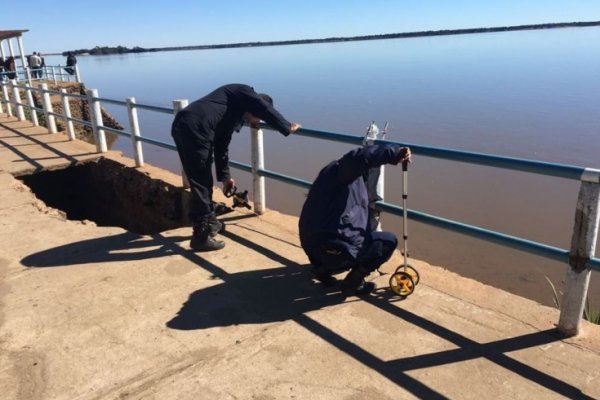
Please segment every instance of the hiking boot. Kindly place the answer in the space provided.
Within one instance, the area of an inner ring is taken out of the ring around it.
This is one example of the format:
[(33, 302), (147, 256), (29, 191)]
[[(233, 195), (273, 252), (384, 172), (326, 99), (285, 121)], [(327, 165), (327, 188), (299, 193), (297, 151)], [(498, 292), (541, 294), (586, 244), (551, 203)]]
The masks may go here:
[(225, 242), (215, 239), (211, 235), (207, 236), (204, 240), (199, 236), (193, 235), (190, 242), (190, 246), (193, 251), (198, 252), (205, 252), (219, 250), (225, 248)]
[(215, 216), (211, 216), (208, 221), (209, 231), (209, 236), (214, 237), (218, 235), (216, 234), (223, 233), (225, 230), (225, 224), (221, 221), (218, 220)]
[(372, 282), (368, 282), (363, 280), (363, 281), (355, 291), (355, 295), (358, 296), (362, 296), (367, 295), (373, 292), (376, 288), (376, 284)]
[(359, 296), (366, 295), (370, 293), (375, 290), (376, 286), (374, 283), (365, 281), (364, 278), (369, 275), (369, 271), (364, 271), (362, 268), (358, 267), (352, 269), (344, 279), (341, 285), (342, 290), (342, 294), (346, 297), (355, 295)]
[(333, 277), (331, 273), (327, 271), (322, 267), (318, 266), (314, 266), (311, 268), (311, 272), (316, 280), (320, 282), (327, 287), (332, 287), (336, 285), (338, 281), (335, 277)]

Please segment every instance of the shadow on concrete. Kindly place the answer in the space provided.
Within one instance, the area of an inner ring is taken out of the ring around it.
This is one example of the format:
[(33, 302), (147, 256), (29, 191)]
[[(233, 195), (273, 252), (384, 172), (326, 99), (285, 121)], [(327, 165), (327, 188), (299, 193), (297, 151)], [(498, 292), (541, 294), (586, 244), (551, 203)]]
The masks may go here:
[(35, 253), (22, 259), (21, 263), (28, 267), (40, 268), (99, 263), (133, 261), (179, 254), (226, 283), (193, 293), (177, 316), (166, 324), (171, 328), (186, 330), (207, 328), (213, 326), (226, 326), (244, 323), (260, 323), (287, 320), (306, 312), (343, 301), (341, 294), (335, 288), (329, 291), (324, 290), (313, 282), (308, 266), (298, 264), (274, 252), (231, 233), (225, 233), (226, 236), (275, 261), (285, 265), (279, 268), (266, 270), (255, 270), (256, 266), (250, 265), (244, 266), (251, 271), (232, 274), (201, 257), (201, 253), (195, 253), (182, 247), (178, 242), (190, 240), (188, 236), (177, 236), (165, 237), (160, 234), (146, 236), (128, 232), (76, 242)]
[(192, 330), (246, 324), (259, 324), (279, 321), (292, 320), (308, 312), (339, 303), (344, 300), (338, 289), (324, 287), (313, 283), (307, 266), (292, 265), (277, 268), (229, 274), (224, 283), (193, 292), (182, 306), (176, 316), (165, 324), (168, 328), (180, 330)]
[[(484, 358), (507, 370), (566, 398), (572, 399), (593, 400), (593, 398), (582, 393), (578, 388), (515, 359), (505, 353), (539, 346), (560, 340), (552, 329), (488, 343), (478, 343), (468, 338), (383, 301), (372, 297), (367, 301), (427, 331), (455, 344), (458, 348), (450, 350), (392, 360), (382, 360), (304, 314), (294, 319), (297, 323), (361, 363), (379, 373), (419, 398), (426, 399), (449, 399), (447, 397), (425, 385), (408, 374), (410, 371), (427, 368), (433, 368), (449, 364), (463, 362), (479, 358)], [(390, 340), (397, 340), (401, 346), (401, 332), (397, 337)], [(457, 382), (457, 384), (467, 384), (467, 382)]]
[[(103, 237), (88, 239), (55, 247), (32, 254), (23, 258), (21, 262), (24, 266), (37, 268), (52, 267), (62, 267), (72, 265), (130, 261), (140, 260), (177, 254), (182, 255), (194, 263), (208, 270), (220, 278), (225, 280), (228, 274), (215, 265), (208, 262), (201, 257), (201, 253), (195, 253), (187, 249), (187, 242), (184, 249), (180, 243), (189, 240), (191, 236), (165, 236), (161, 234), (145, 235), (127, 231), (122, 233)], [(269, 249), (258, 245), (238, 235), (228, 232), (223, 232), (224, 236), (275, 261), (285, 265), (298, 266), (298, 264)], [(221, 219), (228, 222), (255, 217), (253, 214)]]
[[(407, 374), (412, 370), (434, 367), (483, 358), (553, 392), (569, 398), (592, 399), (573, 386), (511, 357), (507, 353), (555, 342), (561, 339), (553, 329), (488, 343), (479, 343), (460, 334), (403, 309), (392, 303), (400, 299), (388, 290), (380, 289), (374, 295), (364, 299), (372, 305), (456, 345), (457, 349), (393, 360), (382, 360), (306, 315), (310, 311), (341, 303), (344, 299), (336, 289), (317, 288), (311, 281), (308, 269), (270, 250), (230, 233), (225, 233), (228, 237), (283, 264), (283, 267), (268, 270), (252, 271), (228, 275), (223, 284), (193, 292), (174, 318), (166, 323), (172, 329), (191, 330), (219, 326), (292, 320), (358, 361), (379, 373), (419, 398), (434, 399), (448, 398)], [(401, 341), (401, 334), (395, 340)]]
[[(388, 290), (378, 290), (374, 295), (361, 300), (354, 298), (350, 301), (364, 301), (455, 345), (454, 349), (432, 353), (427, 353), (393, 360), (383, 360), (311, 318), (308, 312), (341, 303), (344, 299), (336, 288), (330, 289), (315, 284), (306, 265), (301, 265), (271, 250), (226, 231), (226, 236), (283, 265), (281, 267), (265, 270), (252, 270), (253, 266), (247, 265), (248, 271), (231, 274), (197, 254), (183, 248), (177, 243), (190, 237), (165, 237), (161, 235), (144, 236), (128, 233), (74, 243), (40, 252), (24, 258), (22, 264), (32, 267), (51, 267), (87, 263), (136, 260), (173, 254), (180, 254), (223, 281), (221, 284), (193, 292), (175, 316), (165, 324), (168, 328), (180, 330), (196, 330), (219, 326), (227, 326), (292, 320), (357, 361), (370, 368), (419, 398), (434, 399), (448, 399), (444, 395), (410, 376), (410, 371), (441, 366), (483, 358), (552, 392), (573, 399), (592, 399), (573, 386), (511, 357), (509, 353), (550, 343), (561, 340), (552, 329), (487, 343), (479, 343), (445, 327), (398, 307), (393, 301), (399, 300)], [(402, 338), (400, 333), (393, 340), (398, 340), (400, 346)]]
[[(58, 150), (49, 144), (32, 137), (35, 136), (42, 136), (53, 135), (48, 133), (32, 134), (28, 134), (21, 132), (22, 128), (16, 129), (9, 126), (10, 122), (1, 123), (0, 126), (13, 133), (36, 144), (53, 153), (56, 154), (56, 157), (46, 157), (41, 159), (57, 159), (61, 158), (66, 160), (71, 165), (75, 165), (78, 161), (75, 156), (64, 153)], [(43, 166), (36, 161), (39, 159), (33, 159), (29, 157), (24, 153), (18, 150), (15, 146), (11, 145), (0, 139), (0, 144), (11, 150), (23, 160), (31, 164), (34, 169), (34, 173), (43, 170)], [(69, 140), (59, 140), (65, 142)], [(91, 155), (96, 153), (87, 153)]]
[[(294, 321), (364, 365), (376, 371), (419, 398), (428, 399), (448, 399), (444, 396), (409, 375), (410, 371), (427, 368), (431, 368), (483, 358), (507, 370), (566, 398), (591, 399), (575, 387), (511, 357), (508, 353), (559, 341), (553, 329), (487, 343), (479, 343), (444, 327), (395, 306), (383, 297), (370, 297), (365, 300), (371, 304), (456, 345), (456, 349), (392, 360), (382, 360), (308, 316), (308, 312), (341, 303), (344, 299), (336, 289), (317, 288), (311, 281), (307, 269), (302, 266), (292, 266), (266, 270), (246, 272), (230, 275), (225, 283), (193, 292), (174, 318), (165, 324), (171, 329), (190, 330), (245, 324), (266, 323), (289, 320)], [(389, 339), (401, 342), (402, 338), (400, 332), (398, 337)]]
[(1, 139), (0, 140), (0, 146), (1, 146), (10, 150), (24, 161), (29, 163), (32, 167), (33, 168), (33, 172), (38, 172), (42, 170), (43, 170), (43, 165), (38, 162), (37, 161), (30, 158), (24, 153), (18, 149), (17, 148), (16, 146), (11, 145), (5, 141)]
[(189, 238), (179, 236), (166, 238), (159, 234), (150, 236), (142, 235), (130, 232), (123, 233), (104, 237), (89, 239), (56, 247), (35, 253), (25, 257), (20, 261), (24, 266), (37, 268), (46, 267), (60, 267), (81, 264), (89, 264), (105, 262), (116, 262), (140, 260), (171, 255), (177, 253), (186, 252), (176, 243)]

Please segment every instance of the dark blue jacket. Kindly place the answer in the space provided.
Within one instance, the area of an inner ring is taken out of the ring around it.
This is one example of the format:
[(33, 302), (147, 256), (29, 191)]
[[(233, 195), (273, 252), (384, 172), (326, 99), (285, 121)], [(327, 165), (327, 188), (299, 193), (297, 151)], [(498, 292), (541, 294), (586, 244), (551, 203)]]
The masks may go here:
[(217, 179), (220, 181), (230, 178), (228, 148), (234, 131), (239, 131), (242, 127), (244, 122), (243, 118), (245, 113), (248, 112), (264, 121), (272, 127), (286, 136), (290, 134), (291, 124), (270, 104), (258, 95), (251, 86), (241, 84), (230, 84), (219, 87), (207, 95), (191, 103), (177, 114), (176, 118), (185, 118), (191, 131), (203, 140), (214, 144), (214, 157)]
[(371, 168), (387, 164), (397, 165), (401, 158), (401, 147), (389, 145), (373, 145), (356, 149), (349, 152), (340, 159), (331, 163), (322, 169), (312, 185), (302, 210), (299, 222), (299, 231), (302, 247), (306, 250), (313, 248), (326, 240), (335, 240), (344, 245), (352, 256), (356, 257), (363, 244), (368, 228), (368, 211), (369, 198), (366, 186), (362, 176)]

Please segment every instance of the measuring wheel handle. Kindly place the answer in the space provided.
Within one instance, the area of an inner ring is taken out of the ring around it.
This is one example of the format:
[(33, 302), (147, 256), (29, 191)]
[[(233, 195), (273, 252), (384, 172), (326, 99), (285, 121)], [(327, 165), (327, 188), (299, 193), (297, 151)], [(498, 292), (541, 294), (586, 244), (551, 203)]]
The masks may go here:
[(402, 297), (406, 297), (412, 294), (415, 288), (415, 284), (412, 278), (407, 272), (397, 271), (390, 277), (389, 284), (390, 287), (393, 292)]

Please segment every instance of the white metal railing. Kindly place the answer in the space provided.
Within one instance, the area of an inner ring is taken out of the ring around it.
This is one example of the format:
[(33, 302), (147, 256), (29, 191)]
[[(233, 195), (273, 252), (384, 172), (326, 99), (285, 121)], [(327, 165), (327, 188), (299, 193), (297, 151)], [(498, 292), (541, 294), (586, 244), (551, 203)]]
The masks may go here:
[[(570, 250), (563, 249), (442, 218), (414, 210), (407, 210), (408, 217), (418, 221), (567, 263), (566, 289), (563, 298), (557, 331), (566, 336), (572, 336), (579, 333), (592, 269), (600, 272), (600, 259), (595, 257), (595, 248), (598, 236), (600, 213), (600, 170), (596, 169), (477, 153), (375, 139), (374, 143), (385, 143), (409, 146), (413, 153), (439, 158), (577, 180), (581, 184), (575, 214), (575, 220)], [(88, 90), (86, 95), (70, 94), (63, 90), (59, 92), (48, 90), (47, 84), (43, 83), (36, 89), (27, 84), (21, 85), (13, 80), (9, 82), (1, 82), (0, 113), (6, 108), (6, 114), (24, 120), (26, 116), (24, 109), (28, 109), (33, 124), (37, 125), (37, 113), (44, 113), (48, 133), (56, 133), (55, 117), (64, 119), (69, 139), (74, 140), (73, 123), (91, 127), (94, 133), (98, 153), (107, 152), (105, 131), (131, 138), (136, 166), (144, 166), (142, 142), (176, 151), (174, 144), (142, 136), (140, 131), (137, 111), (141, 109), (173, 115), (187, 105), (187, 100), (174, 100), (172, 108), (167, 108), (138, 104), (132, 96), (125, 101), (100, 98), (97, 90)], [(311, 182), (264, 169), (263, 128), (272, 129), (263, 124), (259, 128), (251, 127), (251, 165), (229, 160), (232, 167), (249, 172), (253, 175), (253, 196), (255, 213), (261, 214), (266, 208), (265, 177), (304, 188), (310, 188)], [(127, 107), (129, 118), (130, 132), (103, 126), (100, 103), (108, 103)], [(363, 138), (351, 135), (313, 130), (302, 128), (297, 135), (351, 144), (362, 145)], [(76, 98), (88, 102), (91, 118), (90, 122), (70, 117), (69, 98)], [(378, 208), (382, 211), (402, 216), (404, 210), (396, 205), (382, 201), (377, 203)], [(62, 95), (63, 114), (53, 113), (50, 94)], [(31, 91), (38, 91), (43, 99), (43, 109), (36, 108), (31, 99)], [(21, 100), (20, 91), (25, 91), (28, 104)], [(182, 173), (184, 186), (189, 187), (186, 178)]]
[[(46, 66), (35, 68), (17, 66), (15, 71), (0, 70), (0, 81), (9, 81), (13, 79), (18, 82), (22, 81), (26, 81), (30, 84), (36, 81), (52, 81), (55, 85), (59, 82), (81, 82), (81, 78), (79, 69), (77, 65), (70, 67), (65, 66), (58, 64), (60, 65)], [(68, 69), (74, 73), (68, 73)]]

